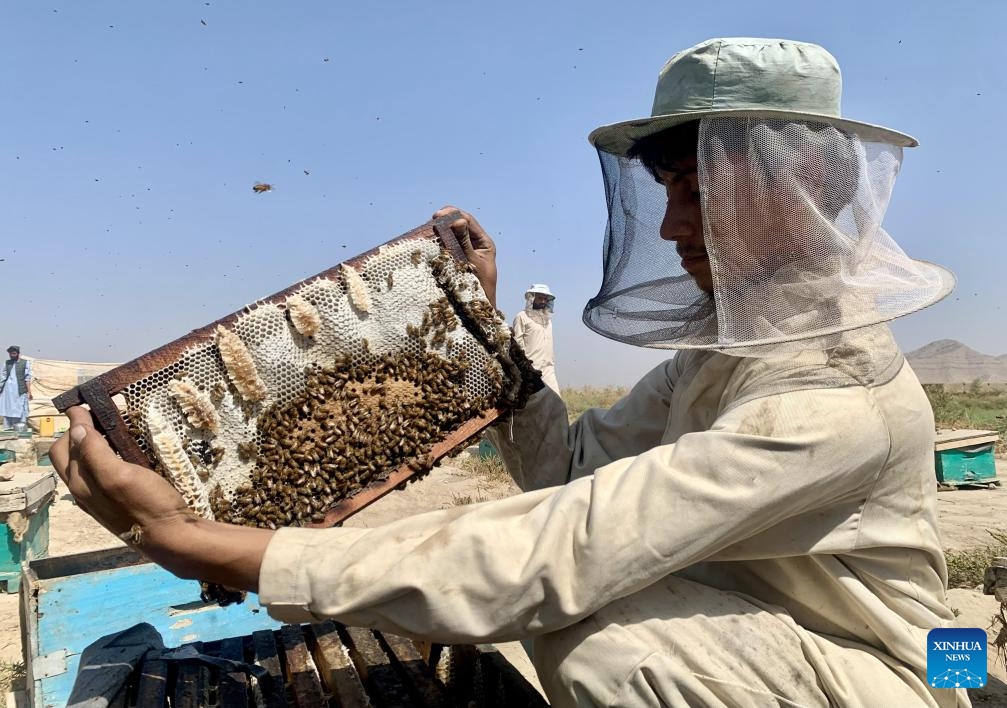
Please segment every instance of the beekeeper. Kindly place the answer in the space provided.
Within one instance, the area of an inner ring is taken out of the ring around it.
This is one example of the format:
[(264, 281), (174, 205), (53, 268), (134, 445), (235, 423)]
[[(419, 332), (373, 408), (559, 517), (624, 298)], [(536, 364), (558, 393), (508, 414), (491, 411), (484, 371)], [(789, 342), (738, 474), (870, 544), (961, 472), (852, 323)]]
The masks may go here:
[[(67, 441), (53, 448), (52, 458), (80, 504), (117, 534), (141, 526), (145, 553), (178, 574), (255, 590), (274, 617), (293, 623), (332, 617), (346, 623), (449, 643), (534, 639), (533, 660), (548, 698), (555, 706), (722, 705), (901, 706), (968, 705), (964, 691), (931, 688), (925, 674), (927, 631), (955, 624), (945, 601), (946, 567), (938, 535), (932, 453), (933, 419), (926, 397), (884, 322), (932, 304), (953, 289), (953, 276), (942, 267), (910, 259), (880, 226), (909, 135), (840, 116), (840, 68), (821, 46), (786, 40), (716, 39), (677, 53), (660, 72), (652, 116), (599, 128), (589, 138), (602, 157), (609, 211), (604, 279), (583, 320), (601, 334), (628, 343), (680, 351), (650, 372), (611, 411), (591, 410), (569, 427), (560, 397), (543, 388), (495, 439), (511, 473), (527, 493), (498, 501), (423, 514), (376, 528), (258, 530), (194, 519), (164, 479), (118, 460), (78, 408)], [(494, 244), (471, 215), (452, 225), (478, 266), (488, 293), (495, 288)]]
[(546, 385), (558, 394), (560, 391), (555, 369), (552, 323), (552, 316), (554, 308), (555, 297), (547, 284), (532, 284), (525, 293), (525, 308), (515, 316), (512, 328), (513, 336), (537, 369), (541, 372), (543, 381)]

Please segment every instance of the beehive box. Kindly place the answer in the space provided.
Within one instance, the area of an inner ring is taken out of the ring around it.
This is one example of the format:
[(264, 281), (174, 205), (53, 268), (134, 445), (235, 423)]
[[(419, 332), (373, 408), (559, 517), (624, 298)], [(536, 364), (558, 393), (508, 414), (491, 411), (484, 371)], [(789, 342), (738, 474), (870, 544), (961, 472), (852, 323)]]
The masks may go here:
[(82, 651), (100, 637), (123, 630), (142, 622), (150, 623), (162, 636), (167, 647), (281, 627), (258, 604), (254, 595), (250, 595), (243, 604), (226, 607), (193, 599), (192, 582), (178, 578), (125, 547), (28, 561), (23, 568), (19, 601), (27, 688), (33, 707), (65, 706), (76, 676)]
[[(128, 549), (120, 548), (34, 561), (25, 564), (20, 602), (28, 704), (34, 708), (65, 706), (69, 701), (104, 696), (109, 705), (151, 707), (326, 706), (546, 706), (538, 692), (491, 645), (442, 647), (328, 622), (307, 626), (282, 625), (269, 617), (252, 596), (245, 604), (222, 607), (214, 603), (180, 601), (192, 587)], [(124, 671), (122, 657), (91, 651), (92, 663), (81, 672), (82, 654), (102, 639), (140, 624), (149, 623), (169, 651)], [(189, 652), (245, 664), (269, 674), (269, 681), (252, 681), (248, 672), (222, 670), (219, 665), (181, 659)], [(107, 674), (120, 671), (124, 690), (108, 688), (121, 685)]]
[(18, 592), (22, 562), (44, 557), (48, 553), (49, 537), (49, 509), (56, 490), (56, 475), (52, 470), (45, 471), (29, 468), (20, 468), (10, 480), (0, 481), (0, 520), (2, 524), (3, 542), (0, 546), (0, 586), (8, 593)]
[(1000, 435), (995, 431), (985, 430), (955, 430), (938, 433), (935, 439), (935, 470), (938, 482), (943, 485), (956, 486), (997, 483), (997, 479), (993, 448)]
[[(335, 524), (405, 481), (428, 470), (437, 459), (464, 444), (506, 409), (518, 405), (542, 382), (513, 340), (501, 315), (488, 303), (448, 225), (456, 214), (426, 225), (237, 312), (96, 378), (54, 399), (58, 409), (88, 402), (106, 436), (124, 459), (159, 470), (182, 494), (191, 508), (202, 516), (233, 523), (268, 527)], [(125, 420), (111, 403), (111, 395), (122, 393), (127, 405)]]

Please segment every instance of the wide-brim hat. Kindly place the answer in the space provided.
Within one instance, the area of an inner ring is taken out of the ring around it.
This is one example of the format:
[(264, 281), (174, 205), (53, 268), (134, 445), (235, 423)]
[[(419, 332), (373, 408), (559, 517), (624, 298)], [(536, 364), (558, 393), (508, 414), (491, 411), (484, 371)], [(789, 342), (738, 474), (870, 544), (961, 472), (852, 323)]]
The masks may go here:
[(530, 294), (541, 294), (554, 299), (555, 295), (551, 291), (548, 285), (544, 284), (532, 284), (526, 291), (526, 296)]
[(637, 140), (683, 123), (709, 117), (747, 117), (752, 116), (826, 123), (871, 142), (883, 142), (903, 147), (915, 147), (919, 142), (911, 136), (882, 126), (842, 118), (840, 107), (842, 83), (838, 62), (829, 52), (815, 44), (780, 39), (722, 38), (708, 40), (673, 56), (660, 71), (651, 117), (616, 123), (598, 128), (589, 135), (590, 142), (599, 150), (618, 155), (626, 155)]

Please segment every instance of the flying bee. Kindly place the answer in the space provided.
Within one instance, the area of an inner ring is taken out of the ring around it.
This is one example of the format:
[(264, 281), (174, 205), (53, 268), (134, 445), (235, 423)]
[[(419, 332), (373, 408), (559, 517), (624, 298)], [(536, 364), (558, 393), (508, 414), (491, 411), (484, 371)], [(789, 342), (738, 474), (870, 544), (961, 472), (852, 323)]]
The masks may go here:
[(272, 191), (273, 187), (271, 184), (263, 182), (258, 182), (253, 185), (252, 189), (255, 194), (260, 194)]

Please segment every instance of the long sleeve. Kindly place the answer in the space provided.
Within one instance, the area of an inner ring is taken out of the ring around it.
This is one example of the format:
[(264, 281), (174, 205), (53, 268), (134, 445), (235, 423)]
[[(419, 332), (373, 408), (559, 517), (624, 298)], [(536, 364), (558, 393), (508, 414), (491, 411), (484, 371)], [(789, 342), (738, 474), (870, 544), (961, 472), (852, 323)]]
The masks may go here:
[(609, 409), (589, 409), (573, 424), (568, 423), (567, 409), (559, 395), (547, 387), (533, 395), (523, 409), (505, 417), (487, 433), (519, 487), (526, 491), (564, 484), (619, 459), (634, 456), (659, 444), (666, 428), (676, 369), (675, 360), (669, 360), (651, 370), (628, 394)]
[[(447, 642), (500, 641), (561, 629), (673, 572), (701, 561), (843, 551), (828, 547), (827, 534), (815, 534), (813, 524), (837, 525), (828, 515), (839, 502), (862, 499), (884, 465), (890, 443), (885, 423), (866, 389), (852, 388), (794, 392), (761, 398), (730, 408), (708, 431), (686, 434), (677, 441), (613, 461), (562, 487), (538, 490), (502, 500), (419, 515), (373, 529), (281, 529), (269, 544), (260, 575), (260, 598), (272, 615), (289, 623), (330, 616), (346, 623)], [(603, 459), (610, 426), (629, 424), (617, 410), (593, 423), (574, 427), (575, 447), (593, 460)], [(624, 405), (631, 407), (637, 396), (651, 397), (635, 390)], [(853, 545), (857, 536), (854, 528), (841, 543)]]
[(512, 330), (512, 335), (515, 341), (523, 348), (525, 348), (524, 337), (526, 326), (523, 312), (518, 314), (513, 321)]

